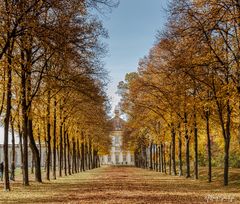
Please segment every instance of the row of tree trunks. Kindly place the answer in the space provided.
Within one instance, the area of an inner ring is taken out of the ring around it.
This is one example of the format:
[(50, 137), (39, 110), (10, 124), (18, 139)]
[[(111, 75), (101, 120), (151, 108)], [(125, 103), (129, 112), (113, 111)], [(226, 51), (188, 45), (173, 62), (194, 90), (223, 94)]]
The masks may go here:
[[(176, 154), (176, 135), (178, 135), (178, 175), (183, 177), (183, 169), (182, 146), (182, 139), (181, 124), (178, 124), (176, 129), (172, 125), (171, 134), (171, 141), (169, 145), (165, 142), (166, 143), (155, 144), (151, 142), (148, 148), (146, 145), (142, 144), (139, 145), (138, 149), (136, 149), (134, 153), (135, 157), (135, 166), (142, 168), (159, 171), (160, 172), (165, 173), (168, 165), (168, 171), (170, 175), (177, 175), (176, 160), (175, 156)], [(211, 182), (212, 180), (212, 160), (211, 147), (210, 124), (210, 113), (209, 109), (204, 110), (206, 124), (207, 146), (208, 168), (208, 181)], [(184, 116), (184, 121), (185, 151), (186, 178), (190, 178), (190, 138), (187, 123), (187, 113)], [(196, 114), (194, 114), (193, 131), (194, 141), (193, 146), (194, 144), (194, 178), (198, 179), (198, 144), (198, 129), (196, 119)], [(227, 155), (225, 160), (228, 160), (227, 153), (229, 150), (228, 140), (228, 136), (226, 136), (225, 154)], [(166, 162), (166, 156), (168, 156), (168, 162)], [(227, 173), (227, 166), (225, 170)]]
[[(135, 156), (136, 160), (135, 162), (137, 167), (153, 169), (160, 172), (166, 172), (167, 167), (166, 163), (166, 155), (168, 151), (168, 171), (170, 175), (177, 175), (176, 162), (176, 130), (173, 124), (171, 126), (171, 141), (168, 146), (166, 143), (154, 144), (151, 141), (149, 148), (148, 147), (149, 153), (149, 158), (147, 158), (146, 151), (142, 151), (147, 148), (142, 146), (135, 152)], [(187, 116), (185, 113), (185, 127), (186, 155), (185, 159), (186, 163), (186, 177), (190, 177), (190, 138), (188, 133), (187, 122)], [(179, 172), (179, 176), (183, 176), (183, 172), (182, 165), (183, 167), (182, 154), (182, 140), (180, 128), (180, 123), (178, 126), (179, 131), (178, 134), (178, 154)], [(198, 179), (198, 164), (197, 159), (198, 161), (197, 153), (198, 155), (197, 144), (197, 125), (195, 121), (194, 126), (194, 130), (195, 141), (194, 145), (195, 149), (195, 178)]]
[[(88, 168), (84, 168), (84, 171), (89, 170), (100, 167), (100, 162), (98, 154), (98, 151), (92, 146), (91, 139), (87, 142), (83, 141), (81, 144), (79, 139), (76, 140), (75, 138), (70, 139), (68, 134), (65, 130), (64, 133), (64, 139), (63, 150), (62, 159), (60, 153), (56, 154), (58, 155), (58, 165), (59, 171), (64, 171), (65, 176), (74, 174), (83, 171), (83, 165), (84, 166)], [(51, 164), (49, 164), (47, 158), (47, 162), (45, 164), (46, 174), (48, 174), (49, 173), (49, 181), (50, 179), (50, 172), (52, 171), (52, 179), (56, 179), (54, 176), (54, 171), (57, 166), (57, 162), (55, 167), (53, 165), (51, 169)], [(50, 155), (50, 163), (51, 163), (51, 159), (54, 158), (53, 151), (52, 151)], [(35, 164), (35, 174), (39, 173), (37, 169)], [(49, 156), (48, 152), (46, 152), (47, 157)], [(35, 160), (35, 156), (33, 153), (33, 157)], [(49, 171), (48, 173), (47, 170), (49, 166)], [(65, 165), (61, 165), (61, 163), (63, 164)], [(56, 160), (57, 161), (57, 157)]]
[(92, 147), (92, 144), (90, 139), (88, 143), (84, 141), (81, 143), (79, 139), (75, 140), (77, 139), (72, 138), (71, 142), (69, 136), (65, 131), (64, 136), (63, 153), (61, 159), (61, 154), (59, 154), (59, 166), (58, 164), (59, 171), (63, 171), (64, 169), (64, 174), (66, 175), (70, 174), (69, 175), (80, 172), (80, 171), (91, 170), (91, 169), (99, 167), (100, 163), (99, 162), (99, 158), (97, 150)]
[[(59, 175), (61, 178), (63, 169), (66, 176), (68, 174), (70, 175), (78, 172), (92, 169), (100, 166), (99, 157), (96, 150), (93, 147), (92, 140), (90, 139), (86, 140), (83, 133), (82, 136), (81, 141), (77, 139), (72, 138), (72, 142), (71, 142), (64, 123), (61, 102), (60, 100), (60, 113), (59, 142), (57, 145), (57, 101), (54, 97), (53, 120), (53, 126), (51, 127), (50, 117), (51, 95), (50, 89), (47, 93), (48, 98), (47, 105), (47, 119), (45, 140), (46, 150), (46, 160), (45, 165), (46, 175), (46, 179), (50, 181), (50, 171), (52, 170), (53, 179), (56, 179), (57, 155), (58, 150), (59, 171)], [(21, 51), (21, 56), (22, 62), (29, 62), (21, 64), (21, 101), (22, 123), (18, 122), (18, 129), (20, 140), (21, 158), (23, 178), (23, 185), (28, 186), (29, 184), (29, 165), (28, 148), (30, 147), (32, 154), (32, 174), (35, 169), (35, 181), (42, 182), (41, 165), (41, 136), (40, 129), (38, 129), (38, 137), (39, 149), (37, 146), (34, 135), (33, 128), (33, 119), (31, 111), (31, 99), (32, 95), (31, 78), (31, 61), (32, 55), (31, 50), (25, 49)], [(13, 119), (11, 115), (11, 91), (12, 75), (11, 60), (10, 56), (8, 60), (7, 75), (8, 79), (7, 86), (7, 102), (6, 114), (4, 122), (4, 159), (5, 163), (4, 168), (5, 175), (4, 176), (4, 188), (6, 191), (10, 190), (9, 179), (8, 142), (8, 137), (9, 127), (11, 124), (12, 132), (12, 150), (13, 154), (11, 164), (11, 179), (14, 180), (15, 174), (14, 175), (15, 167), (15, 143)], [(51, 135), (51, 128), (53, 128), (53, 141)]]

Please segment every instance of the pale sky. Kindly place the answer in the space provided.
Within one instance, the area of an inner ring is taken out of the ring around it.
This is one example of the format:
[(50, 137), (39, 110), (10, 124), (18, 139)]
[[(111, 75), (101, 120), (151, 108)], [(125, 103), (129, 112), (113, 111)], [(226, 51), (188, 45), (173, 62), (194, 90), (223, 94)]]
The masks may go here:
[(108, 87), (108, 94), (112, 102), (112, 108), (113, 110), (119, 101), (119, 96), (116, 94), (118, 82), (124, 80), (126, 73), (136, 71), (138, 66), (139, 59), (147, 55), (150, 49), (153, 45), (156, 38), (157, 31), (163, 29), (167, 17), (166, 10), (168, 0), (120, 0), (120, 4), (118, 8), (114, 9), (107, 17), (103, 18), (104, 26), (108, 31), (110, 38), (106, 41), (108, 45), (109, 51), (108, 57), (105, 58), (106, 69), (110, 71), (110, 76), (111, 82)]

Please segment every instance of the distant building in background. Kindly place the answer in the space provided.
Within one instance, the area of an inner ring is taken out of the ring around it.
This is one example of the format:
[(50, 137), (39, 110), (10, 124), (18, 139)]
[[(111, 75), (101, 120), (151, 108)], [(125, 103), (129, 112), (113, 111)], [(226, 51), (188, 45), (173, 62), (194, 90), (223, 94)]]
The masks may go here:
[[(110, 154), (101, 156), (100, 159), (102, 165), (134, 165), (134, 156), (131, 152), (127, 150), (123, 150), (122, 146), (123, 140), (123, 134), (125, 121), (121, 118), (120, 117), (120, 112), (117, 108), (115, 111), (115, 116), (109, 121), (112, 125), (112, 129), (109, 136), (111, 138), (112, 144), (111, 148), (109, 151)], [(16, 167), (20, 167), (21, 165), (21, 149), (19, 144), (16, 144), (15, 147), (15, 163)], [(44, 144), (42, 144), (41, 147), (41, 166), (44, 166), (46, 161), (46, 149)], [(8, 150), (9, 166), (10, 166), (12, 159), (13, 154), (12, 153), (12, 146), (10, 143), (8, 146)], [(28, 161), (29, 167), (32, 166), (33, 162), (32, 157), (32, 152), (30, 148), (28, 148)], [(4, 161), (3, 145), (4, 144), (0, 144), (0, 162)], [(37, 144), (38, 149), (40, 150), (40, 146)]]
[(111, 147), (110, 154), (108, 155), (101, 156), (100, 160), (102, 165), (112, 165), (110, 164), (117, 165), (134, 165), (134, 157), (131, 153), (130, 151), (122, 149), (123, 135), (124, 123), (126, 122), (121, 118), (120, 117), (120, 111), (117, 109), (115, 109), (115, 116), (110, 121), (112, 125), (112, 129), (109, 135), (112, 141), (112, 145)]
[[(21, 165), (21, 149), (19, 144), (16, 144), (15, 147), (15, 163), (16, 167), (20, 167)], [(41, 150), (41, 166), (43, 167), (45, 165), (46, 157), (46, 150), (45, 145), (42, 145)], [(8, 146), (8, 153), (9, 167), (12, 161), (12, 157), (13, 155), (12, 150), (12, 146), (10, 143)], [(0, 162), (4, 161), (4, 145), (2, 144), (0, 144)], [(32, 152), (30, 148), (28, 148), (28, 163), (29, 167), (32, 166)], [(39, 149), (39, 145), (37, 144), (38, 149)]]

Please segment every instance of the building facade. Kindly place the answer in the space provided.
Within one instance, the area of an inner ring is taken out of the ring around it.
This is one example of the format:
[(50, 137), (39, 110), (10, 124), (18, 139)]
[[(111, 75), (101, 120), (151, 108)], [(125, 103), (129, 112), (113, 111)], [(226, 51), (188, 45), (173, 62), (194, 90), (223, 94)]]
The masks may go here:
[(131, 152), (127, 150), (123, 150), (122, 146), (123, 142), (123, 135), (124, 125), (125, 121), (121, 118), (120, 117), (119, 110), (115, 110), (115, 117), (111, 119), (110, 124), (111, 122), (112, 128), (112, 129), (109, 136), (111, 139), (112, 143), (111, 148), (109, 152), (109, 155), (105, 155), (101, 156), (100, 160), (102, 165), (134, 165), (134, 156)]
[[(21, 165), (21, 149), (19, 144), (16, 144), (15, 147), (15, 163), (16, 167), (20, 167)], [(42, 145), (41, 150), (41, 165), (44, 166), (46, 158), (46, 149), (44, 145)], [(12, 146), (10, 143), (8, 146), (8, 155), (9, 167), (12, 161), (13, 152), (12, 151)], [(4, 161), (4, 145), (2, 144), (0, 144), (0, 162)], [(32, 152), (30, 148), (28, 148), (28, 163), (29, 167), (32, 166)], [(39, 148), (39, 145), (36, 146)]]

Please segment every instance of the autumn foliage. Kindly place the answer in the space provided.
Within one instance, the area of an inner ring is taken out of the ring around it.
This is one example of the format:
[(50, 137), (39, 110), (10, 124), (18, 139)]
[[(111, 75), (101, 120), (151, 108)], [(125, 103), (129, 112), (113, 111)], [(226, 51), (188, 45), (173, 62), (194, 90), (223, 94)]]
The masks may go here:
[[(73, 0), (69, 1), (21, 0), (19, 1), (0, 1), (0, 33), (0, 74), (1, 78), (0, 85), (1, 122), (4, 126), (4, 159), (5, 167), (4, 190), (10, 190), (9, 179), (9, 168), (14, 180), (15, 160), (15, 138), (16, 132), (20, 139), (23, 180), (23, 185), (29, 185), (29, 168), (28, 148), (32, 150), (35, 175), (35, 180), (42, 183), (41, 160), (42, 146), (46, 147), (46, 158), (45, 167), (47, 180), (56, 179), (56, 171), (58, 166), (59, 176), (66, 175), (98, 167), (99, 163), (99, 154), (106, 152), (109, 144), (108, 134), (108, 118), (107, 114), (109, 107), (105, 91), (107, 81), (106, 72), (103, 68), (101, 60), (105, 53), (105, 47), (101, 40), (108, 35), (97, 16), (92, 15), (93, 8), (105, 12), (117, 5), (117, 1), (107, 0), (100, 1), (96, 0), (77, 1)], [(10, 128), (12, 132), (13, 161), (9, 161), (8, 154), (8, 141)]]
[(239, 97), (240, 89), (240, 70), (239, 63), (240, 49), (239, 45), (240, 35), (239, 25), (240, 5), (239, 1), (231, 0), (210, 1), (200, 0), (172, 0), (168, 9), (169, 17), (164, 31), (159, 33), (155, 44), (147, 56), (140, 60), (137, 72), (127, 74), (124, 82), (119, 82), (119, 91), (123, 98), (121, 105), (123, 110), (128, 116), (128, 138), (125, 143), (134, 147), (137, 166), (146, 167), (164, 172), (168, 170), (170, 174), (191, 176), (191, 167), (194, 171), (194, 177), (198, 180), (199, 172), (199, 165), (208, 165), (208, 182), (212, 181), (212, 166), (219, 166), (224, 167), (224, 185), (228, 185), (229, 171), (230, 166), (239, 167), (240, 121)]

